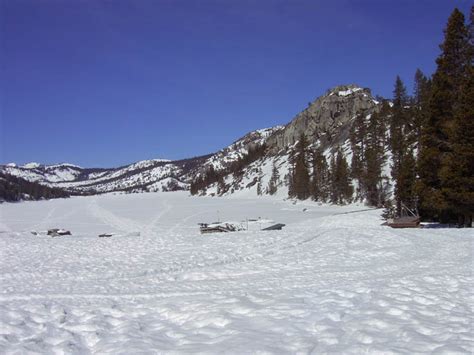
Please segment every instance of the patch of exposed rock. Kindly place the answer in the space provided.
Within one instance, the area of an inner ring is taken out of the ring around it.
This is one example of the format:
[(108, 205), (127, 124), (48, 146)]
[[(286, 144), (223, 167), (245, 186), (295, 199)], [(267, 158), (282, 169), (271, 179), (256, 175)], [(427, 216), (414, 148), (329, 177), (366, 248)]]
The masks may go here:
[(281, 130), (277, 131), (268, 139), (267, 143), (274, 154), (295, 144), (303, 132), (311, 143), (318, 141), (323, 148), (330, 146), (334, 146), (345, 141), (349, 134), (351, 124), (354, 118), (359, 114), (368, 114), (378, 110), (380, 105), (372, 96), (370, 89), (360, 87), (356, 85), (342, 85), (329, 90), (325, 95), (320, 97), (313, 102)]

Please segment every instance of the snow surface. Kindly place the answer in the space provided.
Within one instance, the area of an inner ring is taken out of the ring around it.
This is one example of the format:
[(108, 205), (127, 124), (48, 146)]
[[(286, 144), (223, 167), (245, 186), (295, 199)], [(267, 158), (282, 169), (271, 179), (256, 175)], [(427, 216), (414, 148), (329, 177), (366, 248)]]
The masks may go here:
[[(124, 195), (107, 195), (0, 205), (0, 353), (112, 353), (116, 354), (177, 353), (383, 353), (471, 353), (473, 349), (473, 231), (468, 229), (433, 229), (397, 230), (380, 226), (380, 210), (363, 211), (363, 206), (341, 207), (263, 198), (230, 198), (189, 197), (184, 192)], [(197, 223), (225, 220), (259, 219), (287, 224), (283, 230), (267, 232), (254, 228), (242, 232), (200, 235)], [(30, 233), (49, 228), (65, 228), (74, 235), (55, 238)], [(101, 233), (115, 233), (111, 238), (97, 238)]]
[(35, 162), (31, 162), (29, 163), (28, 163), (22, 166), (23, 168), (28, 169), (35, 169), (41, 166), (41, 164)]

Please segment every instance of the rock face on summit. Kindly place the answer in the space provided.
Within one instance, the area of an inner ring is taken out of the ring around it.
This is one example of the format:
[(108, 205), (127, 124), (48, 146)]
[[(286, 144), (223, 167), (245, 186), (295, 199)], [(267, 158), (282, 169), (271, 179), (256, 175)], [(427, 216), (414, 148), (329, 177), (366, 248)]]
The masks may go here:
[(333, 145), (341, 143), (347, 139), (351, 123), (355, 116), (362, 113), (369, 114), (379, 109), (378, 103), (371, 95), (370, 89), (358, 87), (357, 85), (342, 85), (329, 90), (325, 95), (320, 97), (313, 102), (281, 130), (277, 131), (268, 139), (267, 143), (274, 153), (293, 145), (298, 140), (303, 132), (310, 142), (318, 142), (324, 148)]

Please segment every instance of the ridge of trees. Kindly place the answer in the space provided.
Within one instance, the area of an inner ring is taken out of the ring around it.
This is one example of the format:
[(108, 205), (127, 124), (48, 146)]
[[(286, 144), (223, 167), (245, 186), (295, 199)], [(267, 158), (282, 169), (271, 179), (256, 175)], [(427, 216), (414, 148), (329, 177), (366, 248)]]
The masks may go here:
[(0, 201), (12, 202), (24, 200), (34, 200), (58, 198), (63, 198), (70, 197), (70, 193), (62, 189), (49, 187), (38, 183), (29, 181), (22, 178), (0, 172)]
[(314, 148), (309, 148), (309, 144), (307, 138), (302, 133), (290, 157), (290, 167), (288, 190), (289, 197), (300, 199), (306, 199), (310, 197), (314, 200), (324, 202), (330, 202), (338, 204), (348, 203), (352, 201), (353, 189), (350, 179), (350, 171), (349, 166), (340, 147), (332, 153), (331, 162), (329, 166), (323, 153), (320, 147)]

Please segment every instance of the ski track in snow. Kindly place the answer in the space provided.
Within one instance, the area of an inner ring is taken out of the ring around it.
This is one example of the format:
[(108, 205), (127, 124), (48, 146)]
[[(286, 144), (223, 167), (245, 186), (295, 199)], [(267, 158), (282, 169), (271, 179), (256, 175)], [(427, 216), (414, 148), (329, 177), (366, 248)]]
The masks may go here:
[[(0, 205), (0, 353), (78, 353), (82, 354), (181, 353), (344, 353), (355, 354), (472, 353), (474, 344), (473, 232), (469, 230), (443, 229), (396, 230), (380, 226), (379, 212), (355, 206), (344, 207), (297, 204), (269, 199), (191, 198), (182, 193), (90, 197), (32, 203)], [(223, 234), (200, 235), (196, 223), (215, 220), (216, 213), (225, 219), (239, 221), (249, 217), (270, 218), (288, 225), (281, 231), (268, 232), (253, 230)], [(58, 238), (31, 235), (30, 229), (55, 227), (57, 223), (73, 232), (73, 236)], [(108, 228), (117, 233), (111, 238), (96, 238)]]

